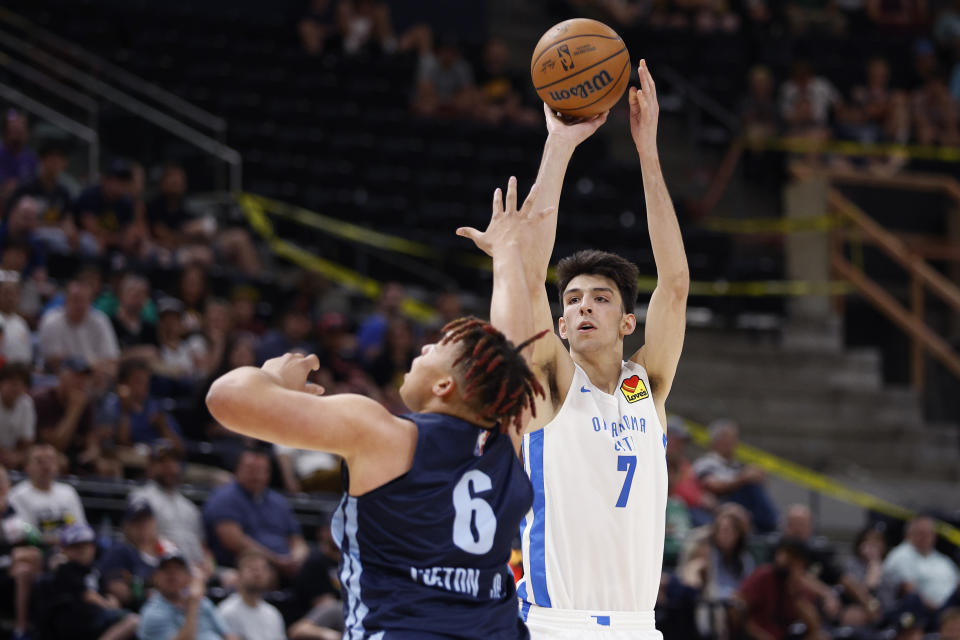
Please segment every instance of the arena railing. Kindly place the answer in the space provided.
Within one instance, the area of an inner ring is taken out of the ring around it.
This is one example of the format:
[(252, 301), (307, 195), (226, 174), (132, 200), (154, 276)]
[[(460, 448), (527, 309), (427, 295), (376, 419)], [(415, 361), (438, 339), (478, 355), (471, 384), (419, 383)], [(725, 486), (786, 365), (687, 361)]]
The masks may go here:
[(91, 171), (94, 175), (99, 165), (100, 147), (99, 137), (97, 131), (57, 111), (5, 84), (0, 82), (0, 97), (19, 107), (23, 110), (45, 120), (88, 144), (88, 163)]
[(98, 75), (105, 77), (115, 84), (124, 87), (129, 91), (147, 96), (183, 118), (209, 129), (217, 134), (218, 139), (224, 140), (227, 127), (225, 120), (187, 101), (155, 84), (148, 82), (74, 43), (70, 42), (35, 24), (29, 20), (7, 9), (0, 7), (0, 22), (17, 29), (29, 36), (30, 40), (39, 44), (49, 50), (55, 50), (72, 59), (85, 65)]
[(227, 180), (217, 175), (217, 188), (225, 188), (237, 193), (242, 187), (242, 159), (239, 152), (220, 141), (188, 125), (168, 114), (84, 71), (79, 68), (0, 28), (0, 44), (33, 62), (36, 66), (44, 68), (57, 75), (64, 81), (81, 87), (92, 94), (125, 110), (131, 114), (148, 122), (223, 162), (228, 168)]

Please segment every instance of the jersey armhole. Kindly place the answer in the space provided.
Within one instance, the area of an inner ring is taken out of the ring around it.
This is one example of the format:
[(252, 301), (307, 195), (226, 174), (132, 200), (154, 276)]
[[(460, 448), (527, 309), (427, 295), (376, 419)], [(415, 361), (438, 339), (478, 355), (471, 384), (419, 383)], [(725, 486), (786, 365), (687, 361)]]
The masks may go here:
[[(412, 423), (417, 431), (417, 440), (410, 468), (402, 474), (360, 495), (354, 495), (349, 493), (349, 486), (345, 483), (344, 487), (344, 491), (347, 496), (358, 499), (373, 495), (385, 489), (406, 478), (415, 467), (420, 459), (421, 443), (422, 431), (419, 424), (407, 415), (399, 415), (393, 414), (396, 418), (408, 421)], [(345, 459), (342, 463), (344, 481), (349, 483), (349, 468)]]

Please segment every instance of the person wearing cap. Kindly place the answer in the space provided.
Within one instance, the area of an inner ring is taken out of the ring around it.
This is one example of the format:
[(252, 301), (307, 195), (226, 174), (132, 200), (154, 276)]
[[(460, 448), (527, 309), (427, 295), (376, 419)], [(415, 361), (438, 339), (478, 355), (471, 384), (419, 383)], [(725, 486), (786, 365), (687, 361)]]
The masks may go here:
[(38, 530), (20, 516), (8, 499), (11, 486), (9, 476), (5, 467), (0, 466), (0, 567), (6, 567), (5, 571), (0, 571), (0, 607), (4, 618), (11, 613), (14, 618), (15, 633), (23, 634), (26, 630), (30, 605), (31, 588), (37, 576), (41, 573), (43, 560), (42, 553), (38, 546), (41, 538)]
[(197, 378), (205, 373), (207, 356), (206, 343), (202, 338), (198, 339), (189, 338), (185, 336), (184, 318), (185, 306), (178, 298), (166, 297), (158, 301), (157, 308), (158, 317), (157, 336), (159, 347), (159, 362), (155, 370), (157, 374), (174, 382), (190, 386)]
[(137, 615), (121, 609), (116, 599), (111, 596), (103, 597), (97, 590), (99, 575), (93, 566), (96, 550), (94, 531), (87, 525), (78, 523), (65, 528), (60, 534), (60, 546), (67, 560), (56, 568), (49, 583), (38, 595), (38, 626), (45, 627), (43, 637), (49, 637), (53, 640), (121, 640), (133, 637), (139, 620)]
[(171, 443), (162, 440), (153, 444), (147, 469), (148, 483), (130, 493), (130, 501), (144, 501), (150, 505), (155, 516), (159, 535), (171, 541), (184, 555), (191, 565), (198, 566), (207, 562), (209, 552), (206, 548), (205, 533), (200, 509), (190, 500), (177, 490), (182, 481), (183, 469), (181, 455)]
[(88, 280), (77, 276), (67, 284), (63, 307), (50, 309), (41, 316), (37, 332), (40, 354), (49, 370), (57, 370), (60, 360), (69, 357), (81, 358), (88, 362), (96, 375), (104, 381), (116, 375), (116, 365), (120, 352), (115, 332), (106, 314), (92, 306), (95, 291)]
[(206, 575), (199, 571), (192, 574), (186, 559), (178, 550), (173, 550), (161, 556), (154, 577), (154, 592), (141, 610), (137, 634), (138, 640), (241, 640), (236, 636), (230, 634), (224, 621), (210, 600), (205, 597)]
[(128, 502), (123, 518), (123, 540), (111, 546), (97, 564), (101, 577), (101, 588), (103, 592), (114, 596), (126, 609), (137, 610), (145, 602), (146, 596), (145, 592), (158, 563), (161, 552), (172, 544), (160, 539), (153, 511), (148, 502), (141, 500)]
[(103, 174), (100, 183), (91, 186), (81, 193), (74, 204), (73, 211), (78, 227), (95, 237), (101, 253), (122, 247), (124, 234), (137, 225), (146, 226), (142, 214), (138, 216), (131, 197), (132, 192), (133, 170), (132, 166), (127, 160), (115, 159)]
[(692, 526), (700, 526), (708, 524), (712, 521), (712, 513), (716, 506), (716, 499), (710, 494), (702, 489), (686, 452), (687, 447), (690, 443), (691, 437), (682, 419), (676, 416), (669, 416), (668, 421), (667, 438), (667, 451), (668, 465), (672, 465), (675, 470), (675, 484), (671, 482), (672, 492), (687, 506)]
[(7, 362), (19, 362), (31, 365), (33, 357), (32, 335), (26, 320), (18, 313), (20, 298), (20, 274), (14, 271), (2, 270), (0, 274), (0, 324), (3, 330), (3, 336), (0, 342), (0, 352)]
[(30, 372), (28, 367), (20, 363), (5, 363), (0, 370), (0, 463), (11, 468), (18, 468), (22, 465), (27, 447), (34, 442), (36, 435), (36, 415), (33, 401), (28, 392), (30, 384)]

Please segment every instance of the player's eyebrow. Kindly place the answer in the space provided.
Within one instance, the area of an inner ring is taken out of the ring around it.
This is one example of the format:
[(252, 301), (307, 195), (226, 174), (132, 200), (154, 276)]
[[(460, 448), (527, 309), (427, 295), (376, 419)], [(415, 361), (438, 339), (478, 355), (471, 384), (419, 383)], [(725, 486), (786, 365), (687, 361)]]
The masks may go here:
[[(613, 290), (608, 287), (594, 287), (588, 290), (595, 293), (598, 292), (604, 292), (609, 294), (613, 294)], [(577, 288), (572, 288), (574, 289), (569, 289), (564, 292), (564, 297), (565, 297), (571, 294), (582, 294), (584, 290)]]

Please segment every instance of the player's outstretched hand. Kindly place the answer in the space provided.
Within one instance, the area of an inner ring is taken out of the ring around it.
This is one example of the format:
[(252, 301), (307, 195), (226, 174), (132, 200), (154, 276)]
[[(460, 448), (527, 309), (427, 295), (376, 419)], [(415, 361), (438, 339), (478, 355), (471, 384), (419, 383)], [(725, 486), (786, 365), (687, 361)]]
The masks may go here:
[(311, 372), (319, 369), (319, 358), (314, 354), (307, 355), (296, 353), (289, 353), (268, 360), (262, 365), (261, 369), (275, 379), (281, 386), (294, 391), (301, 391), (321, 396), (325, 391), (322, 386), (306, 381)]
[(628, 91), (629, 97), (631, 133), (639, 154), (644, 157), (657, 153), (657, 132), (659, 109), (655, 84), (644, 59), (638, 64), (638, 72), (641, 88), (630, 87)]
[(517, 209), (517, 181), (515, 177), (510, 177), (508, 184), (505, 204), (500, 187), (496, 189), (493, 196), (492, 215), (486, 230), (482, 232), (472, 227), (461, 227), (456, 230), (457, 235), (471, 239), (486, 254), (493, 257), (496, 251), (523, 245), (528, 238), (535, 236), (540, 230), (536, 228), (537, 224), (543, 221), (553, 212), (553, 207), (537, 212), (531, 212), (539, 190), (538, 184), (534, 184), (520, 209)]
[(575, 147), (588, 138), (602, 125), (606, 122), (609, 111), (587, 119), (574, 121), (566, 121), (545, 103), (543, 105), (549, 140), (556, 141)]

